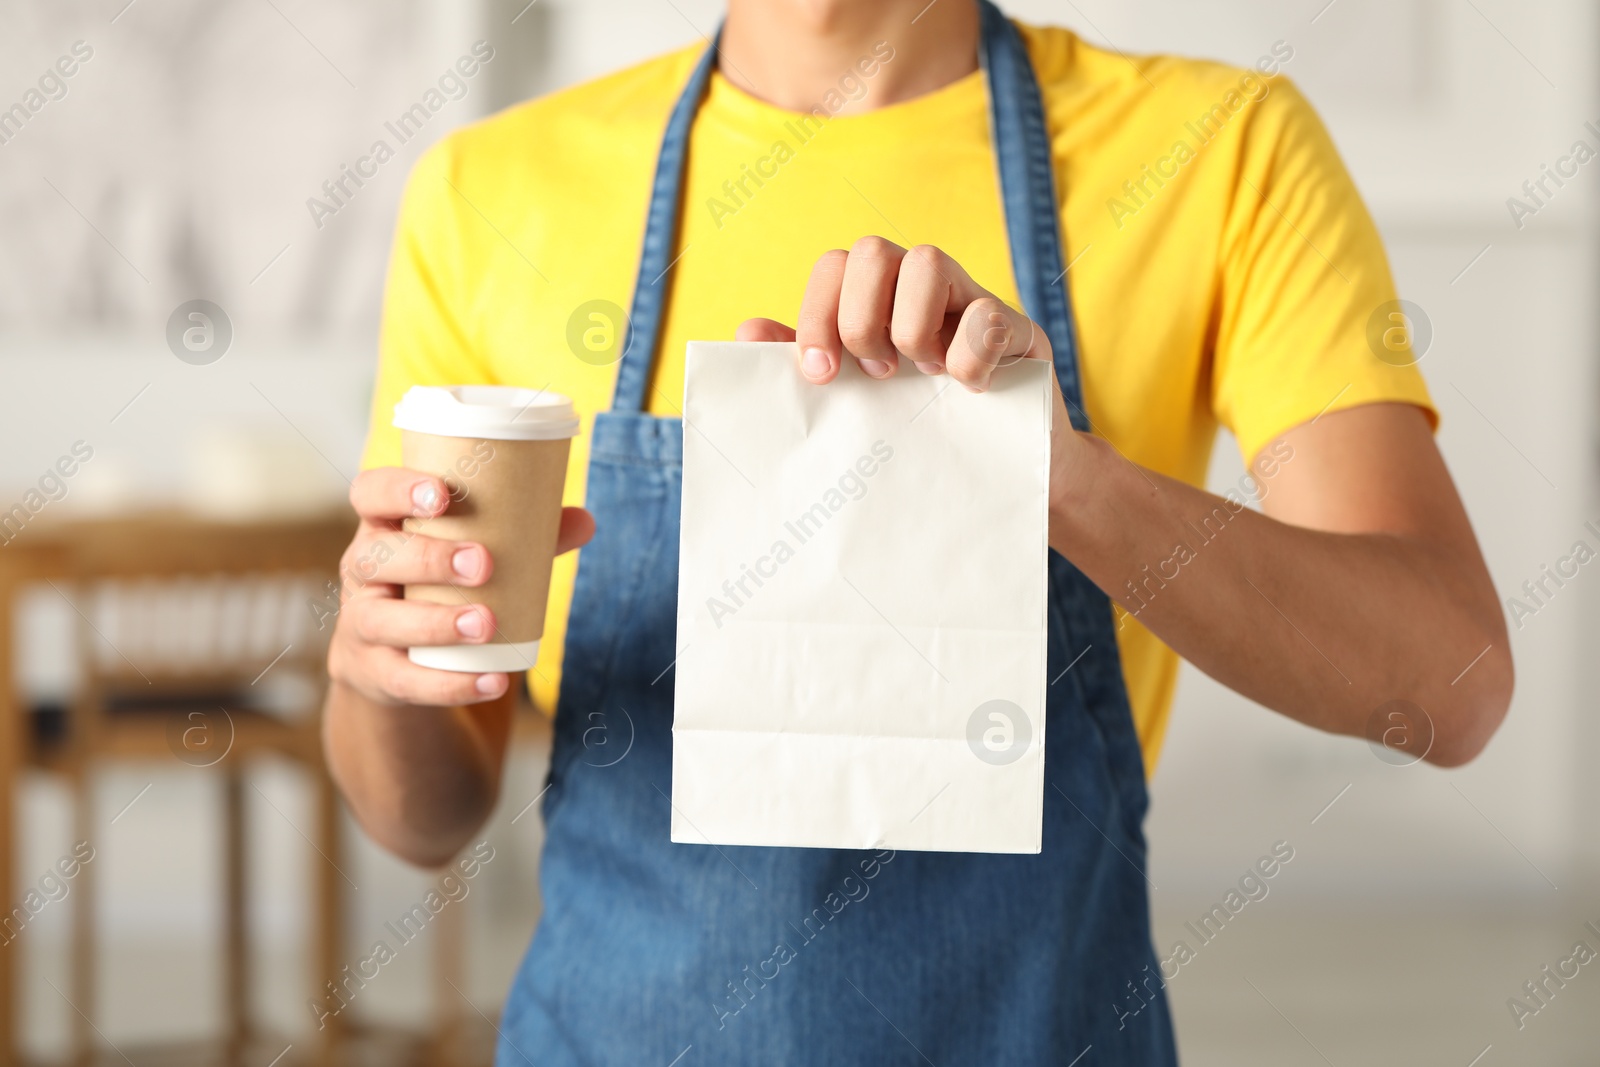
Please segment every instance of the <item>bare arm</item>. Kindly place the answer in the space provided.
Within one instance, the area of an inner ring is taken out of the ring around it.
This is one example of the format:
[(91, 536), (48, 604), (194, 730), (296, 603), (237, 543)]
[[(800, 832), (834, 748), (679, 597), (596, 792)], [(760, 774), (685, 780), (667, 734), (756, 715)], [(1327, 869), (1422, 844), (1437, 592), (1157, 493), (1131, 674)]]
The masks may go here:
[(440, 707), (384, 703), (370, 699), (346, 683), (334, 682), (325, 707), (324, 741), (333, 777), (363, 827), (379, 844), (412, 863), (432, 868), (446, 864), (486, 820), (496, 801), (514, 697), (509, 693), (476, 706)]
[[(405, 650), (411, 646), (485, 642), (495, 633), (493, 615), (484, 607), (440, 605), (400, 599), (404, 583), (479, 585), (488, 578), (494, 565), (483, 545), (442, 541), (401, 531), (402, 518), (438, 514), (449, 501), (440, 479), (395, 467), (362, 472), (352, 488), (351, 501), (363, 521), (342, 562), (342, 606), (328, 655), (331, 685), (324, 712), (324, 744), (332, 775), (361, 824), (376, 841), (403, 858), (422, 866), (442, 866), (482, 827), (497, 799), (514, 702), (507, 675), (458, 673), (424, 668), (410, 663)], [(593, 521), (581, 508), (564, 510), (558, 551), (576, 548), (592, 535)]]
[(1263, 490), (1264, 515), (1131, 464), (1105, 442), (1090, 439), (1072, 488), (1055, 501), (1051, 543), (1177, 652), (1237, 692), (1314, 727), (1342, 734), (1362, 735), (1374, 711), (1393, 700), (1410, 701), (1425, 710), (1436, 731), (1427, 758), (1446, 767), (1466, 762), (1480, 751), (1503, 717), (1513, 688), (1512, 665), (1502, 614), (1466, 516), (1421, 411), (1408, 405), (1377, 404), (1329, 414), (1293, 430), (1263, 450), (1252, 468)]
[[(1506, 714), (1514, 677), (1503, 618), (1469, 523), (1421, 412), (1409, 405), (1377, 404), (1329, 414), (1290, 431), (1256, 457), (1254, 467), (1268, 486), (1264, 515), (1133, 464), (1107, 441), (1072, 430), (1058, 389), (1054, 400), (1049, 543), (1180, 654), (1225, 684), (1269, 707), (1322, 730), (1361, 736), (1374, 712), (1391, 701), (1406, 700), (1424, 709), (1436, 731), (1426, 757), (1442, 766), (1463, 763), (1478, 753)], [(795, 329), (762, 318), (741, 325), (742, 340), (798, 340), (803, 375), (822, 386), (834, 380), (843, 357), (856, 358), (871, 378), (906, 373), (947, 374), (977, 393), (1016, 358), (1051, 360), (1050, 340), (1031, 321), (984, 290), (952, 258), (930, 245), (906, 250), (880, 237), (823, 255), (814, 267)]]

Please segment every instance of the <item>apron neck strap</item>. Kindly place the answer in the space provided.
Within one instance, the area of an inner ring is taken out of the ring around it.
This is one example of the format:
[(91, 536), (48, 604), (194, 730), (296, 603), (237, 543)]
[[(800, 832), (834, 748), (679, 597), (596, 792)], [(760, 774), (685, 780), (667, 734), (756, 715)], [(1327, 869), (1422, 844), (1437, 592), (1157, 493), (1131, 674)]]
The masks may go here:
[[(1052, 345), (1057, 375), (1075, 427), (1087, 430), (1076, 357), (1075, 333), (1062, 256), (1059, 208), (1051, 163), (1051, 147), (1039, 88), (1021, 33), (990, 0), (978, 0), (980, 19), (979, 61), (986, 75), (991, 131), (1016, 285), (1025, 312), (1044, 330)], [(671, 283), (689, 139), (696, 112), (707, 90), (721, 41), (721, 29), (698, 60), (669, 117), (658, 156), (638, 270), (611, 410), (638, 413), (646, 408), (645, 393)]]
[(1050, 136), (1046, 125), (1041, 94), (1026, 46), (1016, 26), (989, 0), (980, 0), (980, 60), (987, 77), (991, 136), (998, 165), (1003, 208), (1016, 287), (1026, 314), (1043, 330), (1051, 343), (1057, 375), (1074, 427), (1088, 430), (1081, 394), (1074, 328), (1061, 245), (1060, 208), (1053, 173)]
[(689, 139), (694, 117), (709, 85), (722, 34), (721, 27), (697, 62), (670, 115), (659, 152), (646, 222), (644, 238), (612, 404), (613, 411), (641, 412), (645, 409), (645, 394), (670, 285), (679, 210)]

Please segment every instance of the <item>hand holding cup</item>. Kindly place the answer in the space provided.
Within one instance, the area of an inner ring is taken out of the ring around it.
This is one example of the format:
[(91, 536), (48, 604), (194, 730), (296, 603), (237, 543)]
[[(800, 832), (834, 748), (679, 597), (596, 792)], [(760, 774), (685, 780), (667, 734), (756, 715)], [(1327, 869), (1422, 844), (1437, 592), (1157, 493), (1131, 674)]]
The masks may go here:
[[(544, 439), (510, 441), (405, 431), (407, 468), (380, 468), (361, 472), (351, 487), (351, 501), (362, 522), (342, 561), (342, 605), (329, 653), (330, 676), (378, 703), (444, 706), (471, 704), (502, 696), (509, 686), (506, 671), (526, 669), (537, 655), (552, 557), (584, 545), (593, 535), (594, 521), (585, 509), (559, 506), (569, 437), (549, 437), (551, 424), (576, 429), (565, 398), (554, 397), (546, 404), (558, 417), (541, 422)], [(478, 393), (476, 399), (504, 400)]]

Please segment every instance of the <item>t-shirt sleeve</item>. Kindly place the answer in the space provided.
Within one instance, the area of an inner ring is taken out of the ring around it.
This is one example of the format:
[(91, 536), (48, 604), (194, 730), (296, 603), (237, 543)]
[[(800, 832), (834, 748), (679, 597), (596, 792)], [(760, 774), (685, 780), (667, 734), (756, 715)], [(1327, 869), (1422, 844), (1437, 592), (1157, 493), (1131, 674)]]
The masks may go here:
[(392, 426), (393, 407), (411, 385), (491, 384), (489, 366), (471, 344), (469, 283), (465, 268), (470, 261), (462, 242), (462, 206), (455, 184), (452, 144), (448, 137), (428, 150), (413, 168), (403, 195), (385, 288), (379, 343), (379, 362), (362, 469), (401, 464), (400, 432)]
[(1324, 413), (1380, 401), (1416, 404), (1437, 427), (1437, 415), (1409, 347), (1414, 321), (1397, 307), (1394, 282), (1378, 232), (1320, 119), (1291, 81), (1277, 77), (1245, 131), (1233, 197), (1223, 236), (1216, 339), (1213, 354), (1212, 403), (1217, 419), (1234, 433), (1247, 464), (1277, 436)]

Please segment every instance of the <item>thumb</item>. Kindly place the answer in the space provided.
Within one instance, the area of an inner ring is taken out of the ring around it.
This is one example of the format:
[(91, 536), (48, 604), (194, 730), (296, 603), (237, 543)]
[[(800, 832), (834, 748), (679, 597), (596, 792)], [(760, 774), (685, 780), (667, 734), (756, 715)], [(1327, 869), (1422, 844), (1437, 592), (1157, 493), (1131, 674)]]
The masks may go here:
[(775, 320), (764, 318), (751, 318), (740, 324), (736, 331), (735, 339), (739, 341), (767, 341), (790, 342), (796, 340), (796, 333), (794, 329)]
[(586, 545), (592, 538), (596, 529), (593, 515), (582, 507), (566, 507), (562, 510), (556, 548), (558, 555)]

